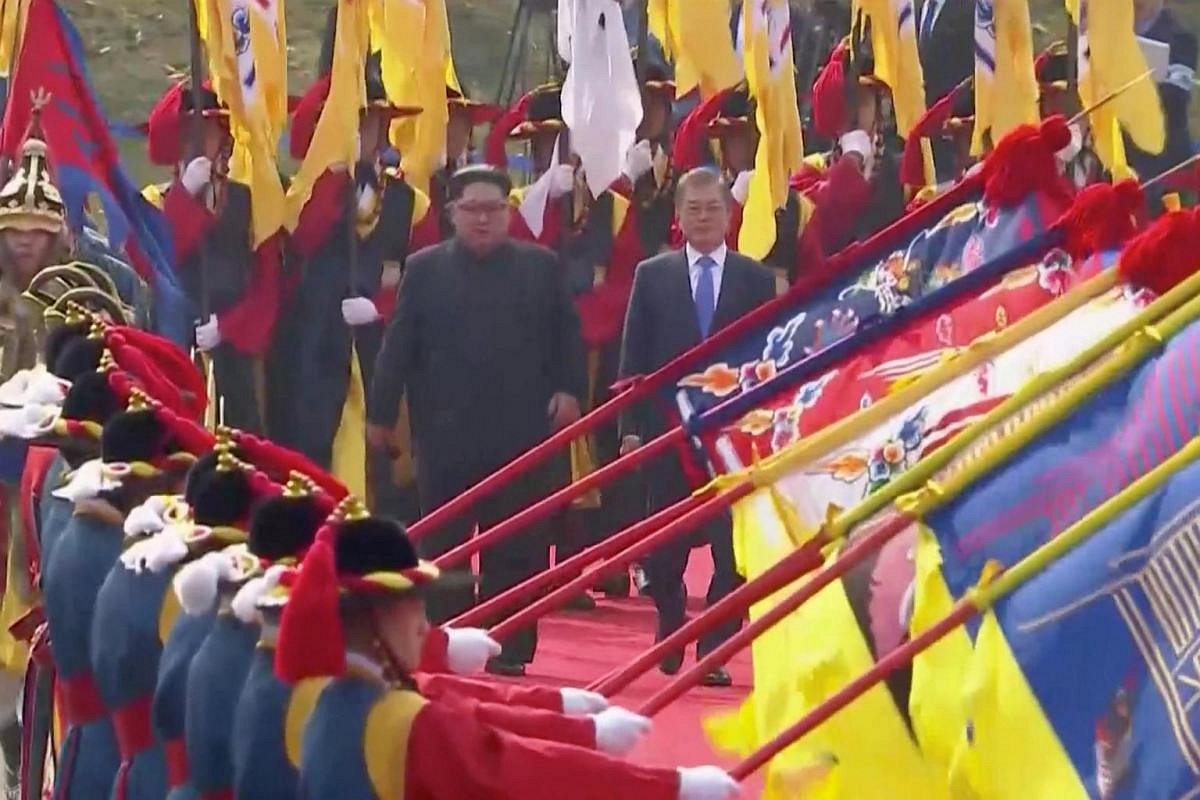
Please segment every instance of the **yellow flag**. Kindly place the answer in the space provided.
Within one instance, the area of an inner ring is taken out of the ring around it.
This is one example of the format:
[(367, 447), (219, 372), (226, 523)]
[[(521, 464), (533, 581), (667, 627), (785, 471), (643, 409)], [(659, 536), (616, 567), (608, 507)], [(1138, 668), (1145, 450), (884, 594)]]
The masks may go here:
[(791, 14), (787, 0), (764, 0), (743, 4), (742, 28), (745, 40), (745, 62), (748, 90), (757, 107), (755, 120), (759, 136), (754, 169), (744, 210), (738, 245), (739, 251), (754, 259), (764, 259), (776, 243), (775, 213), (786, 205), (791, 174), (803, 163), (802, 132), (794, 76), (794, 61), (790, 34)]
[(20, 43), (19, 31), (23, 29), (25, 16), (28, 5), (28, 0), (8, 0), (0, 6), (0, 77), (8, 76)]
[(446, 101), (446, 87), (460, 90), (452, 56), (449, 23), (444, 0), (381, 0), (372, 22), (372, 50), (380, 51), (384, 85), (390, 101), (397, 105), (420, 107), (421, 114), (398, 120), (392, 125), (391, 140), (402, 155), (401, 165), (407, 182), (416, 189), (427, 193), (431, 176), (444, 165), (446, 132), (449, 116)]
[(874, 59), (874, 76), (890, 88), (898, 130), (905, 137), (925, 114), (924, 80), (919, 56), (913, 0), (853, 0), (852, 14), (856, 20), (870, 20), (872, 54)]
[(229, 165), (229, 179), (248, 187), (251, 194), (253, 247), (280, 231), (284, 223), (284, 192), (277, 162), (277, 146), (287, 121), (287, 58), (283, 0), (195, 0), (199, 30), (207, 55), (209, 72), (215, 93), (229, 109), (233, 149)]
[(729, 24), (732, 9), (730, 0), (650, 0), (648, 14), (650, 31), (660, 43), (667, 58), (674, 64), (678, 98), (699, 87), (701, 97), (706, 98), (737, 84), (743, 78), (743, 70), (734, 46)]
[(369, 35), (368, 7), (365, 0), (338, 0), (329, 92), (315, 128), (311, 144), (304, 159), (289, 186), (286, 199), (286, 222), (289, 230), (294, 230), (304, 205), (310, 197), (315, 183), (325, 171), (333, 167), (349, 168), (355, 161), (361, 109), (365, 107), (366, 99), (364, 74)]
[[(831, 584), (753, 643), (754, 691), (741, 710), (708, 719), (705, 726), (715, 746), (744, 755), (791, 725), (872, 665), (872, 657), (840, 580)], [(773, 759), (768, 770), (765, 798), (837, 798), (916, 797), (934, 800), (946, 796), (942, 781), (916, 748), (887, 688), (880, 684)], [(768, 489), (761, 489), (734, 506), (734, 536), (739, 568), (752, 580), (791, 548), (791, 538)], [(752, 607), (751, 618), (757, 618), (806, 580), (802, 580)]]
[(1031, 25), (1027, 0), (981, 0), (975, 4), (975, 122), (971, 151), (975, 156), (984, 153), (984, 135), (989, 131), (993, 143), (1021, 124), (1036, 123), (1039, 118), (1039, 92), (1035, 72)]
[[(1165, 123), (1157, 88), (1150, 77), (1128, 84), (1146, 74), (1148, 67), (1134, 31), (1133, 0), (1066, 0), (1067, 9), (1079, 29), (1079, 96), (1085, 109), (1100, 104), (1089, 114), (1096, 153), (1115, 181), (1133, 176), (1127, 161), (1122, 133), (1127, 133), (1137, 148), (1150, 153), (1161, 153), (1165, 145)], [(1119, 90), (1118, 94), (1103, 102), (1106, 97)]]
[[(1089, 796), (1021, 670), (993, 612), (988, 611), (976, 638), (975, 654), (965, 688), (973, 732), (970, 743), (963, 745), (956, 768), (959, 785), (969, 786), (976, 795), (991, 800), (1085, 800)], [(1037, 776), (1036, 781), (1029, 781), (1029, 775)]]

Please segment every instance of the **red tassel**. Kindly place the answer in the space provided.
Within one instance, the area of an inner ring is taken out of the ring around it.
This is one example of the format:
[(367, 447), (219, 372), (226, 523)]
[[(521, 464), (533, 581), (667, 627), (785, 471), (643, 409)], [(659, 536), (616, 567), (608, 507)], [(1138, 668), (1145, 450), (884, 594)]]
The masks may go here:
[(157, 413), (164, 426), (171, 434), (181, 449), (193, 455), (198, 456), (211, 450), (216, 445), (216, 439), (209, 431), (190, 419), (185, 418), (165, 407), (159, 407)]
[(733, 87), (719, 92), (703, 102), (686, 115), (678, 127), (674, 136), (672, 146), (672, 159), (677, 172), (681, 174), (704, 165), (708, 139), (708, 126), (719, 114), (726, 101), (734, 92)]
[(193, 419), (202, 419), (207, 406), (207, 389), (204, 377), (184, 351), (172, 342), (160, 336), (135, 328), (123, 326), (111, 326), (106, 331), (106, 336), (118, 334), (149, 358), (166, 380), (179, 389), (183, 406), (180, 410)]
[(1200, 266), (1200, 220), (1193, 211), (1178, 211), (1166, 214), (1128, 243), (1122, 255), (1117, 270), (1122, 281), (1151, 290), (1160, 296), (1191, 276)]
[(1058, 196), (1066, 204), (1070, 200), (1060, 182), (1055, 154), (1070, 143), (1070, 133), (1064, 117), (1057, 115), (1043, 120), (1040, 126), (1026, 125), (1020, 126), (1001, 139), (984, 161), (985, 188), (984, 199), (992, 207), (1004, 208), (1016, 205), (1032, 193), (1038, 191)]
[(507, 167), (506, 143), (509, 135), (518, 124), (526, 119), (528, 107), (531, 101), (532, 93), (527, 93), (516, 104), (499, 115), (492, 124), (484, 142), (483, 151), (483, 158), (486, 163), (502, 169)]
[(326, 99), (330, 90), (331, 80), (330, 76), (326, 75), (315, 82), (298, 102), (291, 123), (291, 131), (289, 139), (289, 150), (292, 157), (297, 160), (303, 160), (309, 148)]
[(275, 672), (282, 681), (293, 683), (309, 678), (341, 675), (345, 670), (345, 644), (339, 609), (338, 584), (332, 544), (326, 538), (314, 542), (305, 557), (291, 590), (282, 615), (275, 656)]
[(813, 129), (819, 136), (835, 139), (844, 132), (847, 125), (845, 78), (848, 44), (844, 41), (834, 49), (813, 85), (811, 98)]
[(184, 83), (178, 82), (168, 89), (149, 113), (146, 126), (147, 138), (147, 152), (150, 162), (160, 166), (176, 166), (182, 158), (181, 142), (183, 138), (182, 115), (182, 104), (185, 88)]
[(348, 489), (340, 482), (302, 455), (267, 440), (242, 431), (235, 431), (234, 439), (244, 458), (269, 474), (284, 481), (293, 470), (309, 477), (324, 491), (340, 501), (348, 494)]
[(1116, 248), (1134, 235), (1137, 228), (1135, 214), (1144, 202), (1142, 190), (1135, 181), (1129, 180), (1114, 185), (1103, 183), (1089, 185), (1080, 191), (1072, 205), (1056, 224), (1064, 231), (1065, 239), (1063, 247), (1075, 259), (1081, 259), (1099, 252)]

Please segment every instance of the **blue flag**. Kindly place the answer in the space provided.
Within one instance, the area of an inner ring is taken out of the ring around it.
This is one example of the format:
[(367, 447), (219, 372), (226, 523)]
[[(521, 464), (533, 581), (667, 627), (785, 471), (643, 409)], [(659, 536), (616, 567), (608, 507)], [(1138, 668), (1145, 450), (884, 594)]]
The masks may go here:
[(1037, 701), (1091, 797), (1112, 800), (1195, 797), (1200, 780), (1200, 592), (1200, 465), (1198, 461), (1173, 474), (1156, 492), (1120, 516), (996, 606), (997, 619)]
[(144, 199), (124, 170), (107, 121), (88, 78), (81, 38), (66, 13), (52, 0), (31, 0), (28, 8), (19, 60), (12, 69), (2, 131), (2, 150), (8, 156), (15, 157), (32, 120), (35, 103), (42, 104), (39, 123), (48, 148), (54, 178), (63, 197), (72, 231), (81, 232), (86, 223), (85, 210), (89, 196), (98, 198), (103, 210), (108, 240), (113, 249), (125, 256), (155, 293), (155, 331), (186, 347), (190, 343), (192, 316), (172, 266), (174, 256), (170, 233), (163, 215)]
[(926, 522), (937, 536), (942, 552), (944, 577), (953, 595), (957, 597), (978, 580), (986, 562), (994, 559), (1007, 566), (1015, 563), (1162, 462), (1200, 431), (1200, 322), (1193, 322), (1169, 341), (1163, 351), (1098, 392), (997, 469), (975, 482), (968, 490), (926, 516)]

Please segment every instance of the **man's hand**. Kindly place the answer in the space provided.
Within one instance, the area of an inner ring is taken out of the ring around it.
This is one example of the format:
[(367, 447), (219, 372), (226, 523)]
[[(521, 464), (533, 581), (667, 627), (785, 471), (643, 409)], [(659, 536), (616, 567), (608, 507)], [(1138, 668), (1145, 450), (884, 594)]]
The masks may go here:
[(577, 421), (581, 415), (579, 403), (574, 396), (564, 392), (559, 392), (554, 394), (550, 400), (547, 412), (553, 431), (558, 431)]
[(366, 435), (367, 441), (370, 447), (377, 450), (382, 451), (393, 457), (397, 454), (392, 444), (391, 436), (392, 430), (386, 426), (368, 423), (366, 427)]
[(640, 437), (633, 435), (627, 435), (622, 438), (619, 455), (624, 456), (632, 452), (641, 447), (642, 443)]
[(197, 326), (195, 330), (195, 339), (197, 348), (202, 351), (207, 352), (216, 348), (222, 341), (218, 320), (215, 314), (212, 314), (207, 321)]
[(211, 183), (213, 165), (211, 160), (203, 155), (193, 159), (188, 163), (180, 177), (181, 184), (188, 193), (195, 198)]

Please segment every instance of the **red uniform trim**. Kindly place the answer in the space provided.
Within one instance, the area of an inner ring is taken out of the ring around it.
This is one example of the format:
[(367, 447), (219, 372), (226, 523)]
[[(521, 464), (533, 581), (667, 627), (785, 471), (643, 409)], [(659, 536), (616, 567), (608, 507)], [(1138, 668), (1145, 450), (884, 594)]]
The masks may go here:
[(178, 738), (164, 741), (165, 762), (166, 760), (168, 787), (172, 789), (180, 787), (187, 783), (190, 774), (186, 751), (186, 746), (184, 738)]
[(130, 762), (140, 753), (150, 748), (154, 740), (151, 718), (152, 695), (146, 695), (112, 711), (112, 719), (122, 762)]
[(93, 675), (89, 672), (83, 672), (69, 679), (59, 678), (58, 686), (62, 703), (64, 721), (69, 726), (76, 727), (85, 725), (104, 717), (107, 711), (96, 686)]
[(204, 204), (190, 194), (177, 178), (166, 191), (163, 203), (163, 212), (171, 231), (175, 252), (176, 263), (182, 264), (194, 254), (204, 237), (215, 223), (216, 217)]
[(273, 331), (281, 301), (281, 241), (278, 235), (262, 243), (254, 253), (253, 270), (250, 281), (238, 303), (218, 315), (218, 324), (222, 339), (244, 354), (252, 356), (263, 356), (270, 347)]

